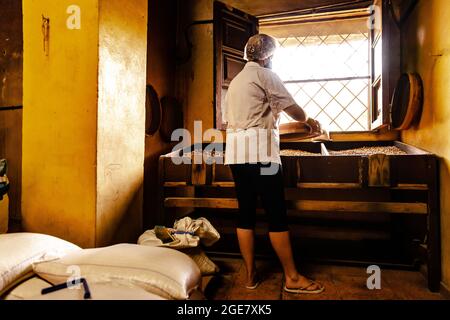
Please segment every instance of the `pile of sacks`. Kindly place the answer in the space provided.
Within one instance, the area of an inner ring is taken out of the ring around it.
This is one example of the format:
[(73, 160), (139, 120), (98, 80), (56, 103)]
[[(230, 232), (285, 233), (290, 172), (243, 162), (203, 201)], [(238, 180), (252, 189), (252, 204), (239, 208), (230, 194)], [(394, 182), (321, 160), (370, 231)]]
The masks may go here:
[(218, 266), (208, 258), (201, 246), (210, 247), (220, 239), (220, 235), (218, 232), (206, 218), (193, 219), (188, 216), (179, 220), (175, 221), (173, 228), (169, 228), (157, 226), (154, 229), (148, 230), (141, 235), (138, 240), (138, 245), (167, 247), (179, 250), (191, 257), (200, 269), (202, 275), (211, 275), (219, 272)]

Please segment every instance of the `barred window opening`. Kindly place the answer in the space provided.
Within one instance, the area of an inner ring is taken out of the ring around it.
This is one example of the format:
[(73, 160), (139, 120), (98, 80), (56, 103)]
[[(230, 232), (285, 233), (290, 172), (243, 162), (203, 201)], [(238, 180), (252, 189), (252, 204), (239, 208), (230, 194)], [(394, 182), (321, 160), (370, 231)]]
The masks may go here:
[[(299, 105), (306, 111), (309, 116), (318, 120), (326, 126), (329, 131), (368, 131), (370, 127), (369, 107), (370, 73), (370, 45), (367, 19), (348, 20), (312, 23), (290, 26), (278, 26), (274, 28), (261, 28), (261, 32), (273, 35), (279, 42), (280, 46), (273, 60), (273, 70), (280, 76)], [(293, 121), (288, 115), (282, 114), (281, 123)]]

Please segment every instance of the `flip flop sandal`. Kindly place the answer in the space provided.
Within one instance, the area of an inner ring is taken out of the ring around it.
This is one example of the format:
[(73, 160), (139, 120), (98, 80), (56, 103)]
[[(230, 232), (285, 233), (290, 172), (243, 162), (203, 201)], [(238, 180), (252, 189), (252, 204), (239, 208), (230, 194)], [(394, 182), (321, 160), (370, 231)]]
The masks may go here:
[(256, 276), (256, 281), (254, 285), (252, 286), (245, 286), (246, 289), (253, 290), (257, 289), (261, 282), (259, 276)]
[(260, 281), (258, 281), (254, 284), (256, 285), (250, 286), (245, 286), (246, 289), (253, 290), (258, 289), (256, 288), (260, 285)]
[[(307, 287), (299, 288), (293, 289), (295, 288), (287, 288), (285, 284), (283, 287), (284, 291), (289, 292), (287, 293), (306, 294), (318, 294), (323, 292), (325, 288), (324, 287), (324, 286), (316, 282), (312, 281)], [(320, 286), (320, 288), (315, 290), (306, 290), (309, 288), (314, 285), (315, 284), (316, 284)]]

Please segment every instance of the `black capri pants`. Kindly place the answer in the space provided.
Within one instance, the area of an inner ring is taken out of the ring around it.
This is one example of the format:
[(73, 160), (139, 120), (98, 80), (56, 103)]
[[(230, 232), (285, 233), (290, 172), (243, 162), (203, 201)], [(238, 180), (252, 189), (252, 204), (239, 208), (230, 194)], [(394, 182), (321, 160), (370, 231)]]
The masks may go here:
[(252, 230), (255, 228), (257, 203), (258, 197), (260, 197), (262, 206), (268, 219), (269, 228), (269, 232), (283, 232), (288, 231), (287, 214), (284, 191), (284, 187), (282, 171), (280, 165), (275, 175), (265, 175), (261, 174), (261, 169), (270, 166), (270, 164), (245, 164), (236, 164), (230, 165), (234, 180), (236, 193), (239, 207), (239, 215), (237, 227), (241, 229)]

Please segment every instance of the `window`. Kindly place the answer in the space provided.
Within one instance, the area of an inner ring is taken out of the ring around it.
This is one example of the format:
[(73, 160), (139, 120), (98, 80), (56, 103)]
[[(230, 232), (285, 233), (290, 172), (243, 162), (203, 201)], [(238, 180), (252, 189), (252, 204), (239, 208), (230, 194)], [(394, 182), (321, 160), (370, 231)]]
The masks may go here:
[[(309, 116), (316, 118), (331, 131), (349, 132), (356, 131), (372, 131), (387, 127), (391, 124), (390, 105), (395, 86), (400, 76), (400, 30), (392, 15), (392, 0), (373, 0), (373, 6), (344, 11), (330, 11), (319, 13), (298, 15), (292, 13), (265, 15), (258, 18), (216, 1), (214, 3), (214, 67), (215, 87), (214, 97), (215, 127), (222, 130), (226, 128), (221, 119), (222, 103), (230, 82), (242, 69), (245, 64), (243, 53), (246, 40), (252, 35), (259, 32), (269, 34), (278, 39), (281, 47), (274, 60), (274, 69), (285, 82), (287, 87), (300, 105), (306, 110)], [(282, 122), (292, 121), (287, 115), (283, 115)]]
[[(294, 21), (282, 25), (260, 22), (260, 32), (273, 35), (279, 42), (279, 48), (273, 62), (273, 69), (280, 76), (299, 105), (304, 108), (308, 115), (318, 120), (327, 127), (329, 131), (370, 131), (370, 41), (369, 26), (366, 18), (343, 17), (336, 21), (336, 15), (319, 22), (298, 22)], [(294, 121), (286, 115), (282, 114), (281, 122)]]

